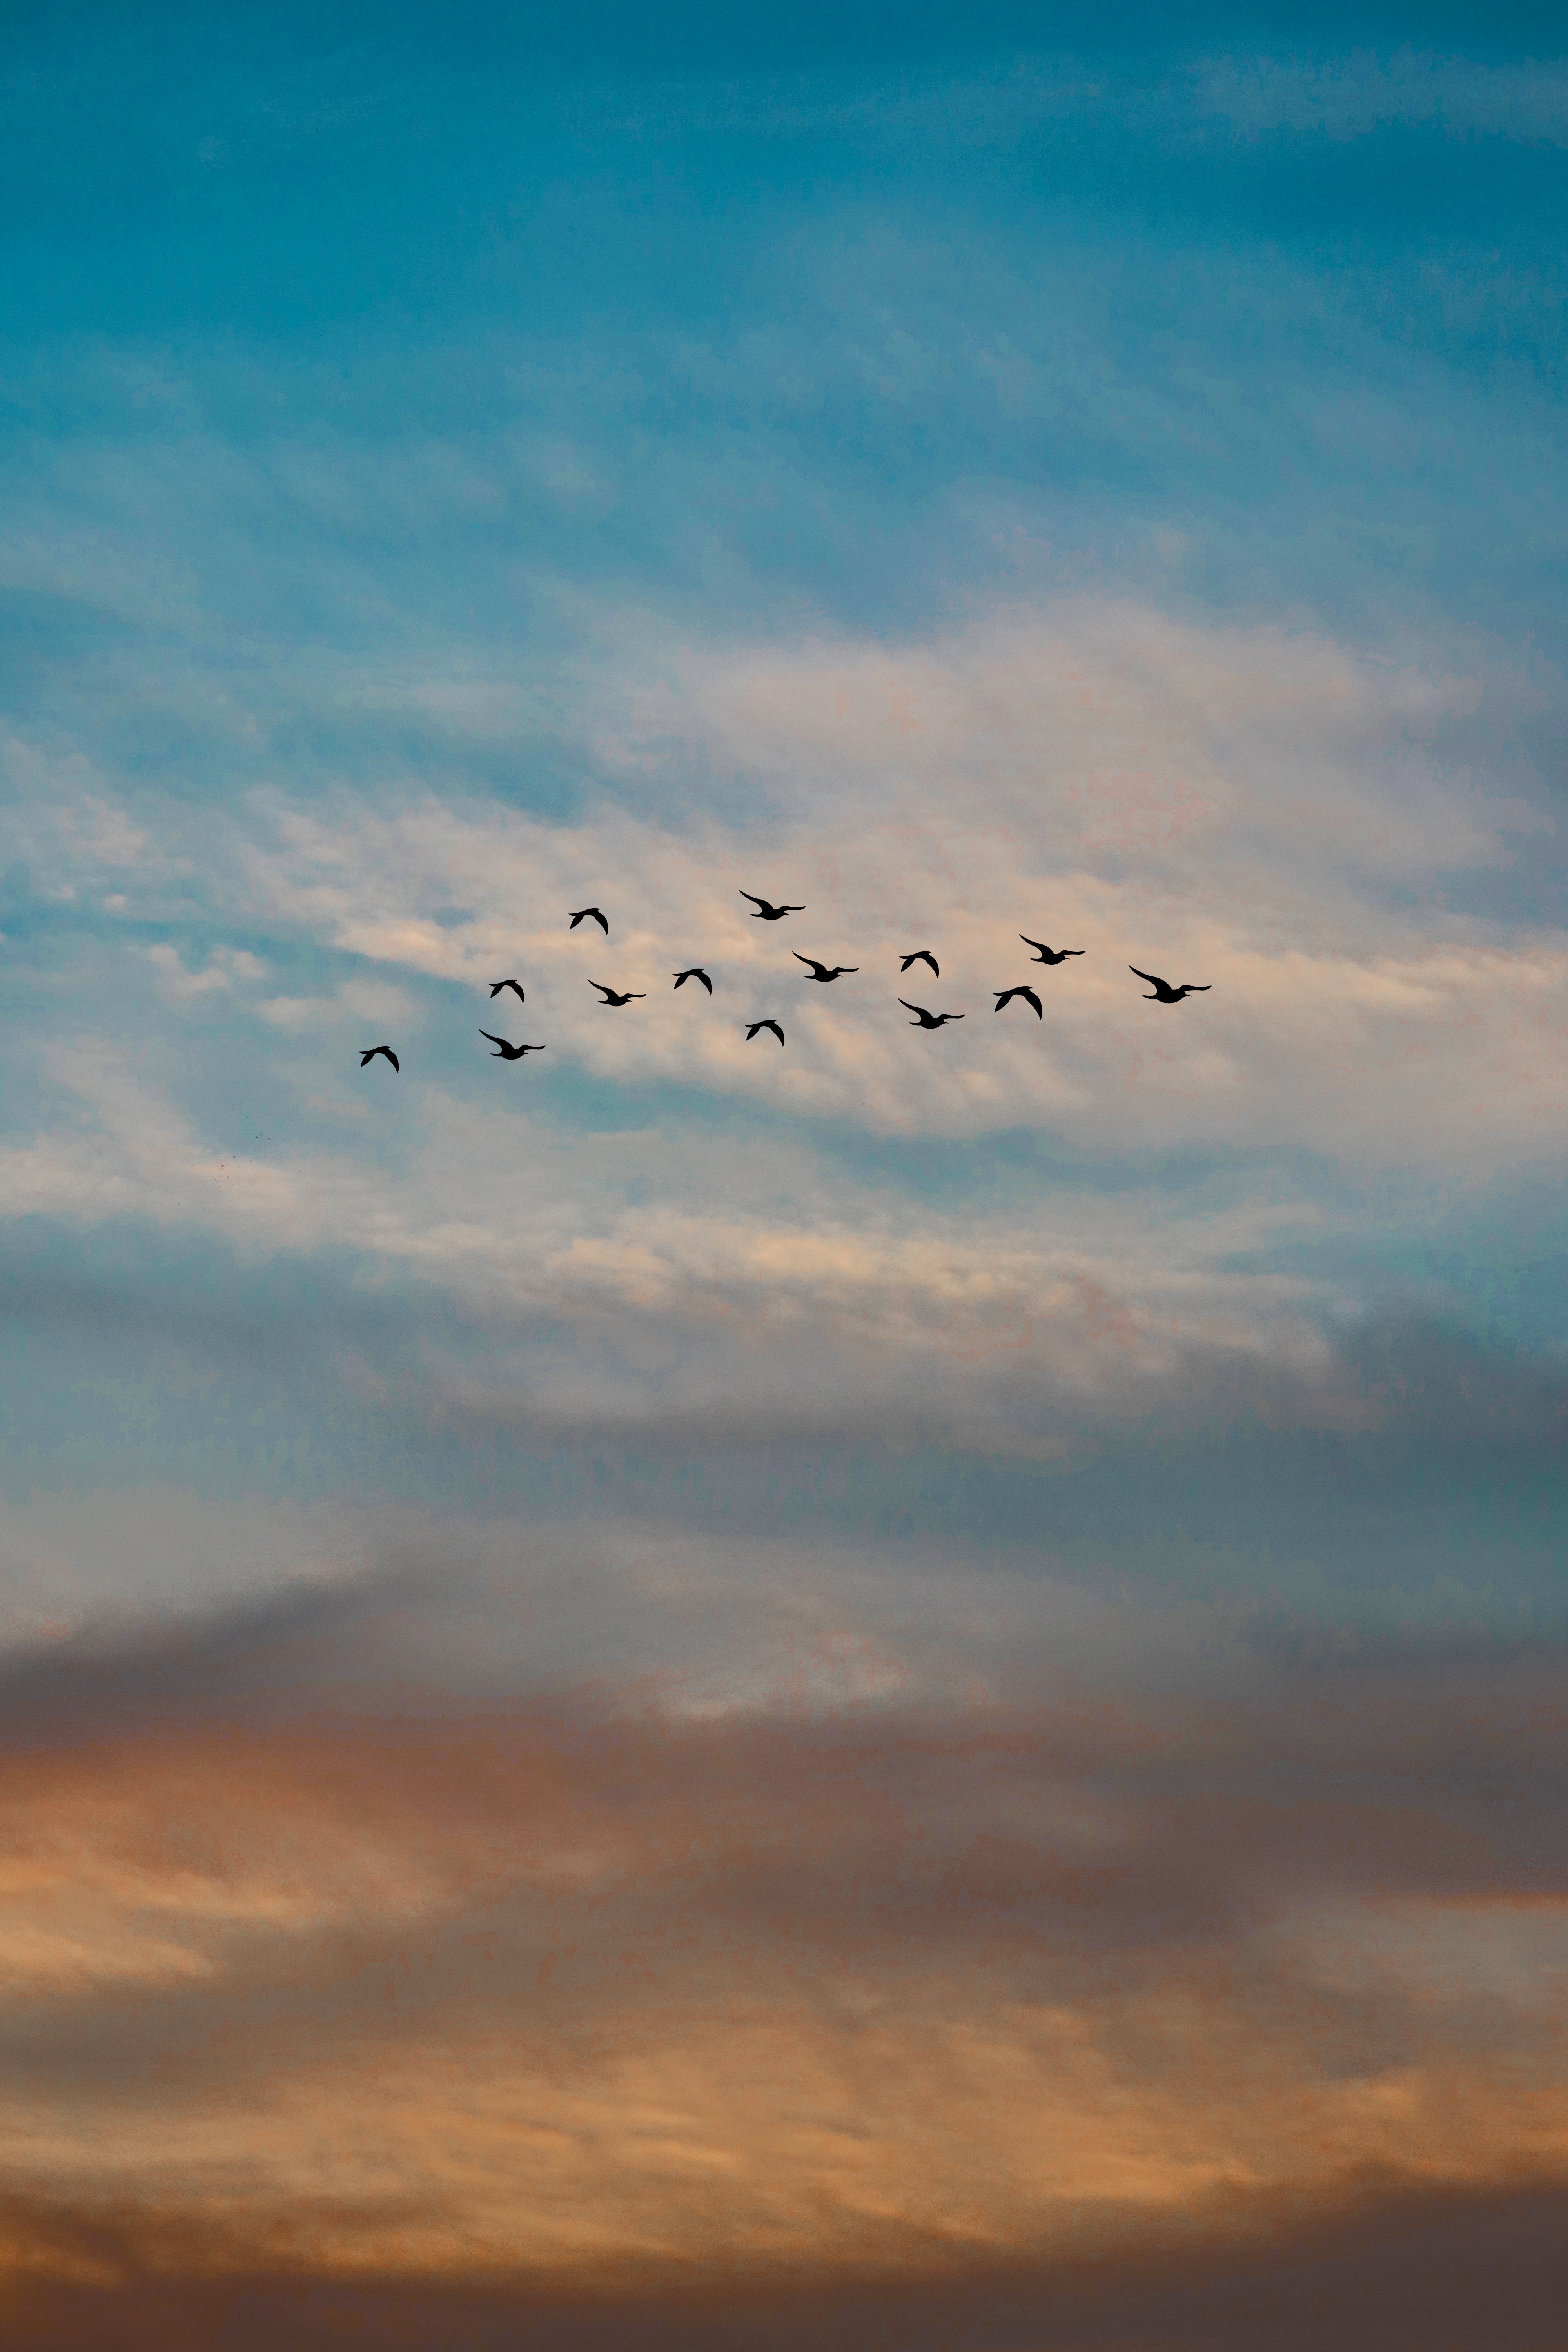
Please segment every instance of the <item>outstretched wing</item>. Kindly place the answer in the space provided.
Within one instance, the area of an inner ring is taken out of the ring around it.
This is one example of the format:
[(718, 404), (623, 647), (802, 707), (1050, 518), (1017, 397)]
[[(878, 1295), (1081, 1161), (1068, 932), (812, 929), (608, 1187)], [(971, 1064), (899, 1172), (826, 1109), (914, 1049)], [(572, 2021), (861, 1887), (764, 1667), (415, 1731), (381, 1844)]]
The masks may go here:
[(765, 899), (760, 898), (742, 889), (737, 892), (759, 908), (766, 907), (768, 903)]
[(1036, 1011), (1037, 1018), (1043, 1019), (1043, 1009), (1040, 999), (1033, 989), (1028, 987), (1022, 987), (1016, 992)]
[(383, 1048), (385, 1056), (395, 1071), (400, 1071), (400, 1064), (396, 1054), (389, 1048)]
[(1127, 967), (1137, 976), (1142, 977), (1156, 987), (1165, 987), (1170, 984), (1157, 976), (1142, 971), (1136, 967)]
[(713, 983), (705, 971), (698, 970), (695, 974), (710, 994), (713, 994)]

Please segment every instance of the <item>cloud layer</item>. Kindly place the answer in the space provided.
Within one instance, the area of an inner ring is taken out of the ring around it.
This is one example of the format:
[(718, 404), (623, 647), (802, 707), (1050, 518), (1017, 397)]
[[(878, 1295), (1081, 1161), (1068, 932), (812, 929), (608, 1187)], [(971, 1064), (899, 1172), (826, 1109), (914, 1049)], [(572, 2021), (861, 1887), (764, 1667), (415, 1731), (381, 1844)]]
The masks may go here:
[[(7, 1912), (0, 2023), (12, 2055), (5, 2162), (31, 2201), (13, 2222), (26, 2269), (110, 2284), (127, 2273), (245, 2275), (286, 2261), (300, 2278), (509, 2279), (662, 2299), (745, 2276), (752, 2289), (1023, 2266), (1048, 2287), (1106, 2255), (1155, 2268), (1177, 2246), (1259, 2250), (1377, 2199), (1396, 2180), (1415, 2200), (1560, 2184), (1568, 2161), (1562, 2095), (1561, 1667), (1553, 1655), (1294, 1669), (1247, 1699), (1144, 1698), (1049, 1681), (1026, 1704), (912, 1704), (892, 1688), (821, 1711), (777, 1699), (686, 1715), (636, 1685), (462, 1706), (405, 1679), (395, 1713), (371, 1695), (300, 1696), (342, 1643), (296, 1609), (205, 1642), (234, 1695), (215, 1716), (210, 1671), (147, 1651), (106, 1711), (105, 1657), (62, 1652), (12, 1677), (4, 1801)], [(48, 2211), (113, 2219), (92, 2261), (47, 2225)], [(405, 1603), (368, 1589), (346, 1619), (374, 1646)]]

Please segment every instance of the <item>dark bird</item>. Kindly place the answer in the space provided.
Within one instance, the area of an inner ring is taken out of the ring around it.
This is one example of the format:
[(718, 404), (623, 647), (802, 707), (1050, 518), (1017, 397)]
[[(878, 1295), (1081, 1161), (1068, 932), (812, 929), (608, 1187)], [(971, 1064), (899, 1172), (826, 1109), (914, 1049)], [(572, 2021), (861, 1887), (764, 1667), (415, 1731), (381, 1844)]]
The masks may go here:
[(646, 992), (618, 992), (603, 983), (595, 982), (590, 980), (588, 984), (600, 991), (604, 1003), (610, 1006), (623, 1007), (635, 997), (640, 998), (646, 995)]
[(1070, 956), (1083, 955), (1085, 950), (1052, 950), (1049, 947), (1025, 935), (1018, 935), (1025, 942), (1037, 950), (1037, 960), (1049, 965), (1058, 965)]
[(1026, 985), (1018, 985), (1001, 992), (994, 992), (996, 997), (994, 1011), (999, 1013), (1003, 1007), (1015, 998), (1021, 998), (1035, 1010), (1037, 1018), (1043, 1018), (1043, 1010), (1040, 999), (1033, 988)]
[(935, 1030), (949, 1022), (963, 1019), (965, 1015), (949, 1013), (934, 1014), (925, 1009), (903, 1000), (898, 1000), (905, 1008), (917, 1014), (917, 1020), (908, 1025), (918, 1026), (926, 1030)]
[(917, 961), (924, 961), (929, 967), (933, 976), (940, 977), (940, 968), (934, 957), (928, 950), (918, 950), (903, 956), (900, 962), (900, 972), (906, 971)]
[(713, 982), (705, 970), (700, 967), (692, 967), (674, 974), (674, 985), (677, 990), (688, 980), (694, 979), (700, 981), (710, 995), (713, 994)]
[(515, 994), (521, 1005), (525, 1001), (523, 988), (514, 977), (493, 983), (489, 991), (491, 1001), (504, 990), (510, 989)]
[(584, 919), (590, 918), (595, 920), (607, 937), (610, 929), (607, 919), (601, 909), (595, 905), (571, 913), (570, 929), (576, 929)]
[(858, 971), (858, 967), (837, 967), (829, 968), (815, 959), (792, 951), (797, 960), (811, 966), (810, 978), (820, 982), (829, 982), (841, 976)]
[[(752, 1040), (761, 1030), (768, 1030), (774, 1034), (782, 1046), (785, 1042), (784, 1034), (778, 1021), (774, 1019), (766, 1019), (748, 1024), (746, 1031), (747, 1042)], [(800, 912), (805, 909), (794, 909)]]
[(546, 1049), (542, 1045), (513, 1045), (502, 1038), (482, 1030), (479, 1033), (496, 1045), (499, 1051), (489, 1058), (504, 1058), (510, 1060), (521, 1058), (530, 1053)]
[(1142, 1001), (1156, 1001), (1165, 1004), (1177, 1004), (1190, 992), (1207, 992), (1213, 984), (1186, 984), (1173, 986), (1163, 979), (1134, 967), (1127, 967), (1130, 971), (1150, 982), (1152, 992)]
[(749, 899), (755, 908), (754, 919), (775, 921), (791, 912), (805, 911), (805, 908), (784, 905), (774, 906), (768, 901), (741, 889), (738, 894)]
[(364, 1068), (377, 1055), (384, 1055), (388, 1060), (395, 1071), (400, 1071), (399, 1058), (390, 1046), (381, 1045), (371, 1049), (362, 1049), (361, 1059), (361, 1068)]

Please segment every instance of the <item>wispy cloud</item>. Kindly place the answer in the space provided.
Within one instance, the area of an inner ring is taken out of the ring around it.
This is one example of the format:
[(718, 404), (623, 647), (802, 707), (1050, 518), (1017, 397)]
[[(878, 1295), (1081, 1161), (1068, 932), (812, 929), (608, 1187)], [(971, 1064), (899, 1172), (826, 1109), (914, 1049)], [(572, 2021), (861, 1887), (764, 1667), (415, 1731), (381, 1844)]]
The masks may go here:
[[(1565, 2158), (1553, 2038), (1556, 1918), (1567, 1898), (1555, 1832), (1557, 1662), (1531, 1655), (1453, 1675), (1413, 1664), (1279, 1683), (1260, 1704), (1137, 1703), (1081, 1687), (1024, 1708), (900, 1709), (809, 1723), (777, 1714), (670, 1718), (642, 1688), (466, 1711), (277, 1721), (275, 1696), (214, 1715), (196, 1678), (167, 1687), (148, 1655), (100, 1738), (55, 1735), (14, 1678), (14, 1723), (37, 1727), (7, 1763), (6, 2008), (39, 2052), (91, 2047), (93, 2065), (43, 2113), (19, 2085), (6, 2130), (37, 2194), (83, 2210), (136, 2197), (148, 2231), (205, 2231), (220, 2269), (268, 2267), (285, 2235), (296, 2274), (521, 2273), (584, 2282), (679, 2261), (702, 2274), (955, 2273), (978, 2256), (1070, 2264), (1108, 2244), (1139, 2261), (1177, 2231), (1191, 2244), (1270, 2232), (1275, 2197), (1326, 2216), (1390, 2177), (1434, 2192), (1560, 2177)], [(56, 1725), (75, 1723), (71, 1674), (101, 1689), (101, 1664), (41, 1665)], [(166, 2061), (154, 2085), (123, 2035), (127, 1983)], [(269, 2032), (248, 2049), (216, 2025), (266, 2002)]]
[(1317, 133), (1339, 142), (1392, 129), (1434, 127), (1458, 137), (1486, 136), (1559, 146), (1568, 145), (1568, 70), (1559, 58), (1497, 65), (1416, 51), (1406, 46), (1389, 55), (1367, 49), (1309, 63), (1283, 58), (1228, 58), (1198, 70), (1193, 95), (1198, 114), (1224, 116), (1251, 138), (1273, 131)]

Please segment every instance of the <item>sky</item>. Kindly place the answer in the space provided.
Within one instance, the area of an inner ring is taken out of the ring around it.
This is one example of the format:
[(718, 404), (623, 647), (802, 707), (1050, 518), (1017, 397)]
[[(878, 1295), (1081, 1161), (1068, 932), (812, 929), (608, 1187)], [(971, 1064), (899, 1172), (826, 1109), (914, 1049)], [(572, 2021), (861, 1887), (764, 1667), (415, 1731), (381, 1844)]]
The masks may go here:
[[(1543, 2352), (1560, 2341), (1568, 2200), (1568, 1493), (1564, 808), (1568, 57), (1545, 10), (1029, 6), (174, 7), (15, 7), (0, 38), (0, 2311), (16, 2352), (271, 2346), (790, 2352)], [(1131, 965), (1207, 992), (1153, 1004)]]

